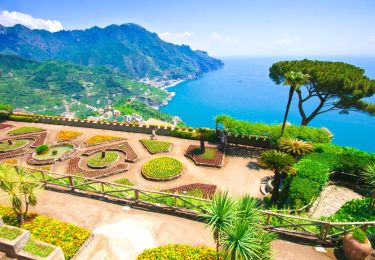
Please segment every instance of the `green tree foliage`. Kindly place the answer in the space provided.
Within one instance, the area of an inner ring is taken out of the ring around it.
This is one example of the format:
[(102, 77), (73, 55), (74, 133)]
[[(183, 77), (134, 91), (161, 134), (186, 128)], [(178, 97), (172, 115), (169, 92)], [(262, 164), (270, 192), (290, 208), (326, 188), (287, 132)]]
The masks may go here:
[[(365, 71), (355, 66), (341, 62), (333, 62), (313, 60), (306, 60), (282, 61), (275, 63), (271, 66), (269, 76), (276, 84), (280, 84), (286, 81), (286, 75), (292, 71), (297, 71), (309, 75), (309, 83), (295, 90), (298, 96), (298, 108), (301, 118), (301, 125), (306, 125), (314, 119), (317, 115), (331, 111), (343, 109), (354, 109), (364, 111), (374, 115), (374, 105), (366, 102), (361, 99), (372, 96), (375, 92), (375, 80), (370, 79), (364, 75)], [(313, 99), (318, 100), (317, 105), (309, 115), (304, 108), (304, 104)]]
[(369, 205), (369, 209), (370, 215), (373, 211), (373, 210), (375, 202), (375, 163), (373, 164), (371, 164), (366, 167), (363, 172), (362, 175), (366, 182), (370, 187), (371, 192), (370, 193), (371, 197), (371, 201)]

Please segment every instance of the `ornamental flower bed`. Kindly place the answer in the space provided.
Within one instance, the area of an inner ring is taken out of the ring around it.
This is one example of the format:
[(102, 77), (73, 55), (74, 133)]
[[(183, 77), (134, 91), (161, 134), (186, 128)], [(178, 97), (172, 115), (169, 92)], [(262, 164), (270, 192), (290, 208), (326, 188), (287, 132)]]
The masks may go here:
[(119, 154), (116, 152), (105, 152), (104, 157), (102, 156), (102, 152), (99, 152), (90, 157), (87, 163), (87, 165), (91, 168), (97, 169), (109, 167), (112, 164), (116, 162), (119, 158)]
[(203, 154), (200, 153), (200, 146), (194, 145), (190, 145), (187, 150), (185, 154), (188, 158), (192, 159), (196, 165), (200, 166), (221, 167), (223, 166), (224, 160), (224, 153), (217, 148), (215, 147), (206, 147), (206, 152)]
[(45, 131), (45, 129), (36, 127), (31, 127), (27, 126), (25, 127), (20, 127), (10, 131), (10, 132), (7, 133), (10, 135), (20, 135), (30, 133), (40, 132)]
[(104, 147), (88, 149), (83, 152), (82, 155), (88, 156), (100, 151), (104, 150), (109, 151), (116, 151), (124, 153), (126, 157), (126, 161), (129, 162), (134, 162), (138, 160), (140, 158), (139, 157), (135, 151), (133, 149), (128, 142), (120, 142), (122, 143), (112, 145), (104, 146)]
[(13, 125), (5, 124), (1, 124), (0, 122), (0, 131), (5, 129), (15, 127)]
[[(215, 250), (211, 248), (203, 246), (193, 247), (188, 245), (178, 244), (173, 244), (169, 245), (160, 246), (155, 248), (147, 249), (140, 254), (137, 258), (137, 260), (163, 259), (174, 259), (178, 260), (182, 259), (197, 260), (213, 260), (217, 259)], [(223, 259), (220, 255), (219, 258), (221, 260)]]
[[(16, 139), (14, 140), (8, 140), (0, 142), (0, 152), (6, 152), (19, 149), (27, 145), (29, 140), (23, 139)], [(8, 143), (10, 142), (12, 143)]]
[[(41, 215), (30, 213), (28, 219), (30, 220), (21, 226), (22, 230), (23, 229), (29, 230), (33, 238), (59, 247), (61, 248), (66, 258), (69, 259), (73, 257), (88, 238), (91, 232), (85, 228), (81, 227), (54, 219)], [(12, 209), (8, 207), (0, 206), (0, 214), (3, 218), (4, 222), (9, 225), (16, 226), (17, 224), (16, 217)]]
[(8, 164), (11, 165), (18, 165), (19, 162), (18, 159), (6, 159), (8, 160), (4, 160), (2, 163)]
[(192, 183), (194, 184), (190, 184), (181, 186), (166, 190), (162, 190), (165, 192), (171, 193), (175, 193), (179, 194), (193, 197), (197, 197), (207, 199), (212, 199), (214, 195), (217, 188), (217, 186), (216, 185), (197, 183)]
[(96, 135), (86, 140), (85, 142), (87, 145), (88, 146), (92, 146), (101, 144), (111, 142), (122, 140), (124, 138), (119, 137), (103, 135)]
[(82, 135), (82, 132), (70, 131), (61, 130), (58, 134), (57, 138), (57, 142), (64, 142), (71, 141), (77, 138), (81, 135)]
[(173, 143), (163, 141), (153, 140), (143, 139), (138, 140), (140, 141), (149, 152), (149, 153), (154, 154), (163, 152), (167, 152), (171, 150), (172, 144)]
[(165, 181), (172, 180), (177, 178), (182, 175), (183, 169), (183, 164), (175, 158), (169, 157), (159, 157), (150, 160), (142, 166), (142, 174), (146, 179), (156, 181)]

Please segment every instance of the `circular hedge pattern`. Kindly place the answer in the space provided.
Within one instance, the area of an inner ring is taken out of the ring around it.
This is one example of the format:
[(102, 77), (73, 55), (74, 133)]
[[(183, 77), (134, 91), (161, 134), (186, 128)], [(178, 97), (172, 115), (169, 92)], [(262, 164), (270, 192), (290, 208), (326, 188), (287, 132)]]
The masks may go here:
[(104, 168), (109, 166), (119, 159), (119, 155), (117, 152), (109, 151), (111, 152), (106, 151), (105, 153), (105, 157), (103, 159), (102, 156), (102, 152), (97, 153), (90, 157), (87, 163), (87, 165), (91, 168)]
[(153, 180), (170, 180), (176, 178), (180, 176), (183, 170), (183, 164), (179, 161), (176, 159), (169, 157), (159, 157), (151, 160), (145, 163), (142, 168), (142, 173), (145, 178)]
[(0, 152), (5, 152), (15, 150), (20, 148), (24, 146), (28, 143), (28, 140), (24, 139), (14, 139), (16, 140), (11, 140), (11, 144), (9, 144), (9, 142), (7, 140), (0, 143)]

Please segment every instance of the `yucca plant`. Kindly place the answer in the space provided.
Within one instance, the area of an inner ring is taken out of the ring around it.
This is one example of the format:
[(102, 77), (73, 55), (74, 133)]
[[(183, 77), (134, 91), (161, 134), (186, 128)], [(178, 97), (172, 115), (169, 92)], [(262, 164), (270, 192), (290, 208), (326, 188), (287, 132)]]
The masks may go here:
[(369, 185), (371, 190), (370, 193), (372, 199), (369, 205), (369, 210), (370, 214), (372, 213), (375, 203), (375, 162), (374, 164), (368, 165), (364, 170), (362, 174), (362, 176), (366, 183)]
[(278, 144), (280, 150), (285, 151), (283, 152), (289, 153), (296, 157), (304, 155), (313, 151), (314, 151), (314, 148), (312, 143), (301, 140), (295, 138), (291, 138), (281, 137)]
[(295, 174), (296, 172), (295, 168), (293, 168), (293, 165), (296, 161), (294, 157), (286, 153), (280, 151), (274, 150), (269, 150), (262, 153), (260, 160), (260, 165), (273, 171), (274, 173), (273, 188), (271, 198), (271, 202), (275, 203), (278, 201), (280, 185), (284, 176), (288, 174)]
[(41, 187), (39, 183), (29, 176), (27, 174), (23, 168), (1, 165), (0, 168), (0, 195), (8, 200), (10, 205), (15, 213), (17, 218), (18, 224), (22, 225), (23, 222), (27, 221), (27, 217), (28, 211), (30, 206), (35, 206), (37, 203), (37, 196), (39, 191)]

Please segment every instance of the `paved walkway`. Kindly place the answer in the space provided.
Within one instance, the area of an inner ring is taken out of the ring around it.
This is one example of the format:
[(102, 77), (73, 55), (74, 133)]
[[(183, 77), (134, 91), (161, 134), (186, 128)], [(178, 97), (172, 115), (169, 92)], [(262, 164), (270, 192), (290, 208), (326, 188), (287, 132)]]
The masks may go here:
[(316, 200), (309, 213), (312, 218), (319, 218), (322, 216), (329, 216), (335, 213), (348, 201), (359, 198), (362, 198), (362, 196), (350, 189), (340, 186), (332, 185), (328, 185), (322, 192), (318, 200)]
[[(32, 211), (91, 229), (94, 234), (93, 240), (89, 244), (80, 254), (77, 259), (135, 259), (136, 255), (141, 252), (144, 248), (173, 243), (183, 243), (195, 246), (198, 245), (204, 245), (213, 246), (213, 242), (209, 231), (203, 223), (170, 215), (129, 208), (125, 206), (60, 192), (44, 191), (41, 196), (38, 205)], [(273, 242), (274, 252), (276, 260), (293, 260), (297, 259), (302, 260), (318, 260), (334, 259), (323, 253), (316, 252), (314, 248), (310, 246), (302, 245), (282, 240), (277, 240)]]

